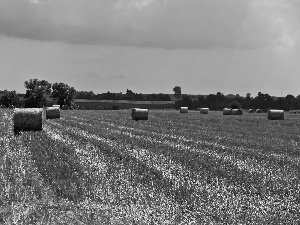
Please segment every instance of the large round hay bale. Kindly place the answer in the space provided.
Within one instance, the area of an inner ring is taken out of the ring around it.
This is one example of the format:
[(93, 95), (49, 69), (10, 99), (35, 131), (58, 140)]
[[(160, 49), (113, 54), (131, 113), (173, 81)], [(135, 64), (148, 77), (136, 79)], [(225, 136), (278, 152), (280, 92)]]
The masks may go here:
[(256, 112), (257, 113), (261, 113), (264, 112), (260, 109), (257, 109)]
[(240, 109), (231, 109), (231, 115), (242, 115), (243, 113), (244, 112)]
[(229, 108), (224, 108), (223, 111), (223, 115), (231, 115), (231, 109)]
[(68, 110), (70, 108), (66, 105), (63, 105), (62, 108), (62, 110)]
[(200, 108), (200, 114), (208, 114), (209, 110), (209, 108)]
[(148, 120), (148, 109), (132, 108), (132, 112), (131, 114), (132, 120)]
[(249, 112), (250, 113), (254, 113), (256, 111), (253, 109), (249, 109), (248, 113)]
[(188, 113), (188, 107), (180, 107), (180, 113)]
[(271, 120), (284, 120), (284, 111), (282, 110), (272, 110), (274, 109), (270, 110), (272, 109), (268, 110), (268, 119)]
[(53, 119), (60, 118), (60, 108), (56, 107), (47, 107), (46, 110), (46, 119)]
[(23, 109), (19, 108), (15, 108), (14, 111), (13, 117), (14, 127), (14, 131), (15, 133), (19, 133), (21, 131), (41, 131), (42, 129), (43, 108), (29, 108)]

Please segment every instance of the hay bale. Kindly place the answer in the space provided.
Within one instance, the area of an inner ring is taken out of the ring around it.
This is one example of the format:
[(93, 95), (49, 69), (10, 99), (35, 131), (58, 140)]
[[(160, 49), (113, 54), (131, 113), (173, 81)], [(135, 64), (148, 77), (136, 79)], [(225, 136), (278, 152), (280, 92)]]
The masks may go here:
[(209, 108), (200, 108), (200, 114), (208, 114), (209, 110)]
[(231, 115), (242, 115), (243, 113), (244, 112), (240, 109), (231, 109)]
[(261, 113), (264, 112), (260, 109), (257, 109), (256, 112), (257, 113)]
[(284, 120), (284, 111), (282, 110), (270, 110), (272, 109), (268, 110), (268, 119), (271, 120)]
[(188, 113), (188, 107), (180, 107), (180, 113)]
[(1, 105), (1, 108), (8, 108), (4, 105)]
[(231, 109), (229, 108), (224, 108), (223, 111), (223, 115), (231, 115)]
[(26, 108), (28, 109), (15, 108), (14, 111), (13, 117), (14, 127), (14, 131), (15, 133), (19, 133), (21, 131), (41, 131), (42, 129), (42, 125), (43, 109), (41, 108)]
[(53, 107), (57, 107), (60, 108), (60, 105), (53, 105)]
[(131, 114), (132, 120), (148, 120), (148, 109), (132, 108), (132, 112)]
[(56, 107), (47, 107), (46, 110), (46, 119), (53, 119), (60, 118), (60, 108)]
[(70, 108), (66, 105), (63, 105), (62, 108), (62, 110), (68, 110)]
[(254, 113), (256, 111), (253, 109), (249, 109), (248, 113), (249, 112), (250, 113)]

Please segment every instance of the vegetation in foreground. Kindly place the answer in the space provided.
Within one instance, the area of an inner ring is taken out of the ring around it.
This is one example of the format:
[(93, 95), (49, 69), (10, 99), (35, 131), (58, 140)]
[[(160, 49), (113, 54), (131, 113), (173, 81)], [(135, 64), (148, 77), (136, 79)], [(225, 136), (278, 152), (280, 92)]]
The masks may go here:
[(130, 111), (61, 111), (61, 119), (45, 120), (43, 130), (39, 132), (24, 132), (17, 136), (13, 134), (12, 110), (3, 108), (0, 112), (1, 129), (0, 134), (0, 223), (13, 224), (200, 224), (298, 224), (300, 216), (299, 152), (299, 115), (287, 114), (284, 121), (269, 121), (265, 114), (245, 114), (241, 116), (223, 116), (221, 112), (211, 112), (207, 115), (200, 115), (198, 111), (183, 115), (177, 112), (150, 111), (148, 121), (131, 121)]

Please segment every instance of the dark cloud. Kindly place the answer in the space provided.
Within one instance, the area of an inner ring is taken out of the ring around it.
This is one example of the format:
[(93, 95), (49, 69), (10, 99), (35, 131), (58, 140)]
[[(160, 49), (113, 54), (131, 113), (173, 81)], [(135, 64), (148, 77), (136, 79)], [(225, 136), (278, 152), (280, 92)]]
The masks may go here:
[(175, 0), (75, 0), (0, 0), (0, 33), (9, 36), (46, 41), (59, 41), (73, 44), (104, 45), (116, 45), (163, 48), (169, 49), (182, 48), (257, 48), (275, 44), (291, 45), (294, 40), (299, 38), (299, 5), (296, 1), (270, 0), (261, 1), (257, 0), (191, 0), (187, 1)]

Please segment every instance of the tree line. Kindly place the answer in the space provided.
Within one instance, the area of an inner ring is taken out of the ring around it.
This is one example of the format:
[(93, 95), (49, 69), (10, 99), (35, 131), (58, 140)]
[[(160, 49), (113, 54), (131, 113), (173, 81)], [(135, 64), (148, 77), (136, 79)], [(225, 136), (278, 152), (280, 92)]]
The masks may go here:
[(290, 94), (285, 97), (278, 97), (277, 99), (273, 99), (268, 93), (264, 94), (259, 92), (257, 96), (252, 99), (248, 93), (246, 97), (242, 97), (237, 95), (233, 98), (226, 98), (222, 93), (218, 92), (217, 94), (211, 94), (207, 96), (199, 95), (197, 99), (192, 100), (188, 95), (182, 95), (181, 99), (175, 102), (175, 108), (178, 109), (181, 107), (189, 107), (189, 109), (195, 109), (207, 107), (211, 110), (221, 110), (224, 108), (234, 108), (251, 109), (249, 108), (256, 109), (261, 109), (266, 112), (269, 109), (278, 109), (287, 111), (292, 110), (300, 110), (300, 94), (296, 97)]
[(171, 101), (170, 95), (161, 93), (157, 94), (148, 94), (136, 93), (131, 90), (127, 89), (125, 94), (108, 92), (106, 93), (99, 94), (95, 94), (91, 91), (87, 92), (88, 91), (83, 91), (77, 92), (75, 97), (76, 99), (105, 100), (124, 100), (143, 101)]
[(44, 107), (49, 105), (49, 99), (47, 102), (46, 95), (49, 95), (50, 99), (52, 99), (50, 103), (52, 105), (53, 103), (61, 106), (66, 105), (71, 109), (75, 107), (74, 101), (74, 97), (76, 93), (75, 87), (71, 87), (66, 84), (62, 83), (57, 83), (52, 84), (45, 80), (31, 79), (29, 81), (25, 81), (24, 85), (26, 89), (26, 92), (22, 99), (15, 91), (7, 91), (6, 89), (0, 99), (0, 104), (6, 107), (16, 107), (35, 108), (39, 108)]

